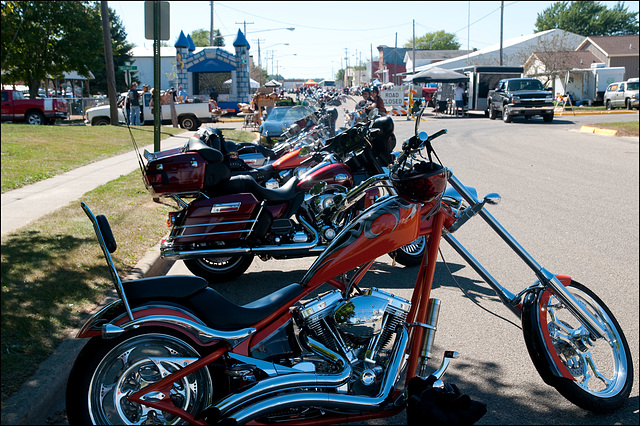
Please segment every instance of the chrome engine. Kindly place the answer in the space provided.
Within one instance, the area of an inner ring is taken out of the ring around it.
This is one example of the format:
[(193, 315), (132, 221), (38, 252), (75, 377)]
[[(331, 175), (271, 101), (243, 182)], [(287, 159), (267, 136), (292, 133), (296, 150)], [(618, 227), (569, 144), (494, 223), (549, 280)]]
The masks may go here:
[(350, 364), (353, 372), (348, 389), (341, 390), (360, 394), (375, 394), (388, 366), (390, 355), (390, 349), (395, 340), (397, 328), (404, 323), (410, 308), (410, 302), (404, 299), (379, 289), (373, 288), (360, 295), (344, 301), (339, 290), (331, 291), (300, 306), (297, 310), (297, 320), (302, 329), (327, 347), (344, 356)]

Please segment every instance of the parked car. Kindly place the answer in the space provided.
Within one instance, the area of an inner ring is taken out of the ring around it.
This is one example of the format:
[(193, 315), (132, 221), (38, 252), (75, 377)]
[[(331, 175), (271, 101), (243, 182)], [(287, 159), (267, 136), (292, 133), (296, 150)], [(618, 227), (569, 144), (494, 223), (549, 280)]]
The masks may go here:
[(281, 139), (285, 130), (291, 125), (315, 112), (315, 111), (312, 107), (300, 105), (294, 106), (285, 106), (273, 107), (268, 113), (264, 121), (260, 126), (259, 130), (261, 135), (269, 141)]
[(616, 82), (609, 85), (606, 90), (603, 101), (607, 109), (611, 110), (615, 108), (625, 108), (630, 110), (634, 108), (638, 109), (639, 105), (639, 81), (637, 77), (624, 82)]
[(68, 117), (68, 105), (66, 100), (46, 98), (26, 99), (21, 91), (15, 90), (2, 90), (1, 109), (1, 121), (22, 122), (39, 125), (48, 124), (54, 124), (57, 119), (64, 119)]

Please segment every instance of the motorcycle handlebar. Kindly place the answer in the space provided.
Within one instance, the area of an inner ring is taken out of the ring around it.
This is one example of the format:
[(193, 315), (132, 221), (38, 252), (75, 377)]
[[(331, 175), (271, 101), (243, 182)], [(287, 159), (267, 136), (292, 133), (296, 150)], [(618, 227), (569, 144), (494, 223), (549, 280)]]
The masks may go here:
[(425, 145), (429, 145), (432, 140), (447, 133), (447, 129), (443, 129), (431, 135), (425, 140), (423, 141), (418, 138), (417, 135), (412, 137), (405, 142), (402, 147), (403, 151), (397, 158), (396, 163), (398, 166), (404, 162), (407, 158), (411, 152), (416, 151), (422, 149)]

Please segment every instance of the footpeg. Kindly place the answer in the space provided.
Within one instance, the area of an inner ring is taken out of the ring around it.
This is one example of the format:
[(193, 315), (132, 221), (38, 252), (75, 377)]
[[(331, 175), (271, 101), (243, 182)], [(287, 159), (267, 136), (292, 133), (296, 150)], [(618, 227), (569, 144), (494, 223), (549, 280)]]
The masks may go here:
[(448, 367), (451, 360), (458, 358), (460, 354), (455, 351), (445, 351), (443, 359), (441, 364), (439, 368), (431, 374), (438, 380), (441, 379), (445, 373)]

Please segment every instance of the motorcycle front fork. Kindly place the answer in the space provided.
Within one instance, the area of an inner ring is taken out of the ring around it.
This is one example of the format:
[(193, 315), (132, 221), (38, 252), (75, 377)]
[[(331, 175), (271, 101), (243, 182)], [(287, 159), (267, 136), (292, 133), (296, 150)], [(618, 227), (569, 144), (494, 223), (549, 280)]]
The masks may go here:
[[(426, 323), (414, 323), (411, 325), (425, 328), (425, 333), (423, 346), (421, 350), (416, 371), (417, 375), (423, 378), (427, 377), (428, 362), (433, 353), (433, 343), (434, 343), (441, 303), (440, 299), (430, 298), (428, 307)], [(441, 365), (431, 375), (435, 376), (438, 380), (442, 378), (446, 371), (451, 360), (458, 357), (460, 353), (453, 351), (445, 351)]]

